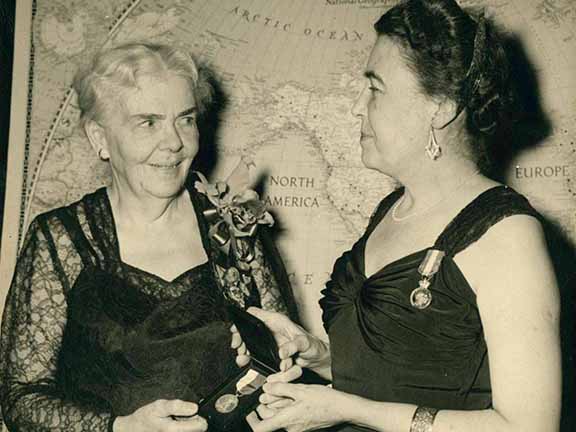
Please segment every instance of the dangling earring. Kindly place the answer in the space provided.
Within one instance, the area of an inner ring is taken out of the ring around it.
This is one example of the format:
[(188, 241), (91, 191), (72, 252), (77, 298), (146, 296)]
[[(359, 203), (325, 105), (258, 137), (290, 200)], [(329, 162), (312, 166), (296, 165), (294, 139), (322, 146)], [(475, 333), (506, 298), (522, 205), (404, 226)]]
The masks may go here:
[(433, 126), (431, 124), (430, 128), (429, 139), (428, 143), (425, 148), (426, 153), (429, 158), (434, 161), (440, 157), (442, 153), (441, 148), (436, 139)]
[(101, 161), (108, 161), (109, 159), (110, 158), (106, 158), (102, 156), (102, 152), (103, 150), (101, 147), (98, 151), (98, 156)]

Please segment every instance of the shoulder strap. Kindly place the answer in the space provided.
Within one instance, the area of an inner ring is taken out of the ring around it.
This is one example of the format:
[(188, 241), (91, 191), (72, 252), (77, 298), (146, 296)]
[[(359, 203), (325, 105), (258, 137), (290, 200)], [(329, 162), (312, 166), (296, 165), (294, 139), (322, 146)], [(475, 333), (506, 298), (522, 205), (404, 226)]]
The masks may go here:
[(58, 254), (55, 242), (49, 229), (47, 220), (48, 218), (48, 213), (35, 218), (41, 231), (49, 246), (48, 248), (54, 267), (54, 269), (58, 277), (65, 292), (69, 292), (70, 286)]
[(507, 186), (497, 186), (482, 193), (465, 207), (447, 226), (435, 242), (434, 249), (442, 250), (448, 255), (452, 257), (479, 239), (494, 225), (506, 217), (519, 214), (529, 215), (537, 218), (541, 217), (525, 197)]
[(108, 196), (105, 186), (92, 193), (84, 197), (82, 201), (85, 217), (89, 227), (89, 230), (92, 236), (91, 243), (96, 250), (97, 256), (99, 257), (104, 268), (109, 269), (120, 262), (119, 248), (114, 217)]
[(80, 256), (84, 266), (87, 267), (99, 263), (99, 259), (95, 251), (85, 235), (76, 215), (75, 207), (68, 207), (57, 213), (58, 217), (68, 233), (77, 251)]

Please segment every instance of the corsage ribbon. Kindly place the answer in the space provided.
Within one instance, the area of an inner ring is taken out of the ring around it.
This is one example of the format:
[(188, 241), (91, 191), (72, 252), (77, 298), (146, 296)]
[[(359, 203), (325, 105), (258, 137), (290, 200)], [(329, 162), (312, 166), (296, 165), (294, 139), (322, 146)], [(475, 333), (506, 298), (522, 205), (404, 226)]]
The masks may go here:
[(228, 256), (232, 253), (233, 257), (244, 262), (251, 262), (254, 258), (253, 249), (240, 244), (239, 239), (254, 237), (259, 224), (264, 224), (270, 226), (274, 223), (272, 216), (266, 211), (264, 205), (255, 191), (247, 189), (240, 193), (230, 196), (228, 184), (221, 182), (210, 184), (202, 173), (197, 173), (200, 181), (195, 183), (195, 188), (201, 193), (205, 195), (214, 207), (203, 211), (204, 215), (210, 226), (208, 234), (219, 250)]
[(264, 224), (270, 226), (274, 223), (272, 216), (267, 211), (255, 190), (246, 189), (238, 193), (232, 193), (225, 182), (209, 183), (203, 174), (197, 173), (199, 180), (195, 184), (196, 190), (207, 197), (213, 208), (205, 209), (203, 214), (209, 226), (208, 233), (211, 243), (217, 253), (216, 261), (222, 270), (221, 278), (225, 288), (225, 294), (244, 308), (253, 284), (251, 274), (252, 266), (256, 265), (254, 245), (258, 225)]

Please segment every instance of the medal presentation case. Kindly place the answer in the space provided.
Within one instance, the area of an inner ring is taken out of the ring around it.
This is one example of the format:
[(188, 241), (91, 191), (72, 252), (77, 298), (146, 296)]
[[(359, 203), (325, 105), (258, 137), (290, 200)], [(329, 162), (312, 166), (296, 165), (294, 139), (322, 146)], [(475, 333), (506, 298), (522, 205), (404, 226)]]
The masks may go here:
[(250, 363), (245, 366), (235, 375), (216, 389), (213, 393), (201, 401), (199, 405), (199, 415), (205, 418), (209, 425), (210, 431), (226, 432), (234, 431), (234, 427), (256, 408), (264, 384), (268, 375), (273, 374), (279, 371), (280, 360), (278, 354), (278, 347), (272, 333), (262, 321), (245, 311), (235, 306), (229, 306), (228, 310), (230, 317), (240, 334), (250, 353)]

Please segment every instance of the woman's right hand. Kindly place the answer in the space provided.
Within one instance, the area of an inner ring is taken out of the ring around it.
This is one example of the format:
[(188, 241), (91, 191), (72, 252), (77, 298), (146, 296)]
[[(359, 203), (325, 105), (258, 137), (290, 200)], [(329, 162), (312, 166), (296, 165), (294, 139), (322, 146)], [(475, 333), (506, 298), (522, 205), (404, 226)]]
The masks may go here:
[[(294, 363), (299, 367), (312, 369), (323, 377), (330, 379), (330, 351), (326, 343), (311, 334), (282, 314), (277, 312), (267, 311), (258, 308), (252, 307), (247, 311), (262, 321), (272, 331), (279, 348), (279, 356), (281, 360), (280, 369), (284, 372), (289, 370)], [(246, 364), (249, 354), (237, 331), (233, 328), (232, 346), (238, 353), (237, 362), (240, 366)]]
[(157, 400), (139, 408), (133, 413), (127, 416), (120, 416), (116, 418), (113, 427), (113, 432), (129, 432), (133, 431), (146, 432), (203, 432), (207, 430), (208, 426), (205, 419), (197, 415), (198, 408), (197, 404), (180, 400)]

